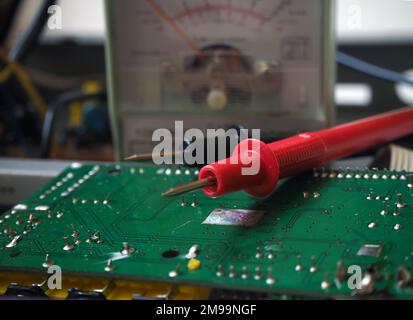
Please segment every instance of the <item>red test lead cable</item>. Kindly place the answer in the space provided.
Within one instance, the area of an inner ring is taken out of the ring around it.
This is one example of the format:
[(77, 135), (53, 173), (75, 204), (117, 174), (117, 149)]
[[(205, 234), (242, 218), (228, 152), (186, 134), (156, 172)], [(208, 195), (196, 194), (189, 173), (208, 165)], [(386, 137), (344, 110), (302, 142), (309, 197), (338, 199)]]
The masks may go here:
[[(167, 196), (175, 195), (202, 188), (203, 192), (209, 197), (216, 198), (229, 193), (244, 190), (253, 196), (264, 197), (272, 193), (276, 186), (279, 179), (295, 175), (307, 171), (336, 159), (342, 158), (413, 133), (413, 107), (408, 107), (335, 127), (315, 132), (301, 134), (282, 140), (268, 144), (255, 140), (244, 140), (239, 144), (230, 158), (208, 165), (202, 168), (199, 175), (199, 181), (182, 186), (174, 188), (163, 194)], [(255, 161), (259, 161), (259, 169), (257, 174), (250, 175), (243, 174), (244, 170), (250, 167)], [(249, 162), (244, 160), (249, 158)]]

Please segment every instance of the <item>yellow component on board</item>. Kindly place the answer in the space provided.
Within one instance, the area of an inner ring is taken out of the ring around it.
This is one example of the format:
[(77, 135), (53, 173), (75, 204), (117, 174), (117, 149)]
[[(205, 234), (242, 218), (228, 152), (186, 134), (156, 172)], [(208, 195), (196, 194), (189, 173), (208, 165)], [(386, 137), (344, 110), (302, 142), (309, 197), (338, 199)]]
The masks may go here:
[(201, 266), (201, 262), (199, 260), (195, 259), (190, 259), (188, 263), (188, 267), (187, 265), (189, 271), (193, 271), (198, 270)]

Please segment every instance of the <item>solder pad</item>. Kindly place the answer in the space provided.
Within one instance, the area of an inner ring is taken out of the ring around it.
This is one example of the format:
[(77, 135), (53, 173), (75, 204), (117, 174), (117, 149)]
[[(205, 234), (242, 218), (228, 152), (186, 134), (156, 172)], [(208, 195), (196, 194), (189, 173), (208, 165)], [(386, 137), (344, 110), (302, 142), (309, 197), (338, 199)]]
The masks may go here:
[[(196, 178), (196, 169), (168, 168), (140, 165), (99, 164), (95, 165), (74, 165), (29, 198), (0, 216), (0, 266), (2, 270), (44, 272), (45, 256), (62, 268), (63, 276), (67, 274), (194, 284), (210, 287), (281, 293), (304, 296), (330, 297), (374, 295), (380, 297), (413, 298), (413, 287), (406, 275), (413, 271), (413, 223), (411, 177), (408, 173), (377, 171), (359, 171), (317, 172), (292, 179), (282, 184), (272, 196), (266, 199), (254, 199), (244, 193), (238, 193), (218, 199), (210, 199), (199, 192), (176, 198), (165, 198), (160, 195), (170, 187)], [(261, 217), (251, 225), (204, 223), (214, 211), (258, 213)], [(347, 281), (347, 267), (359, 265), (363, 273), (372, 273), (374, 281), (366, 291), (349, 288)], [(196, 270), (188, 271), (186, 254), (194, 244), (199, 246), (196, 258), (202, 265)], [(374, 254), (360, 254), (359, 250), (365, 246), (380, 247)], [(125, 242), (131, 250), (129, 255), (121, 254)], [(403, 267), (403, 279), (396, 278)], [(110, 258), (113, 268), (105, 269)]]

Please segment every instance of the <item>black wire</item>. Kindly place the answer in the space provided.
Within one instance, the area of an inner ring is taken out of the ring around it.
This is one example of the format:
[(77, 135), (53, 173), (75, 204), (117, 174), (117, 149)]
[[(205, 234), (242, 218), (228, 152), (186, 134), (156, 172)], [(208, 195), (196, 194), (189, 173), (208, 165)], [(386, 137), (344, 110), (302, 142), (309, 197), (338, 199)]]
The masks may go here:
[(4, 19), (0, 29), (0, 46), (2, 46), (3, 47), (13, 23), (16, 16), (17, 10), (21, 2), (20, 0), (9, 0), (9, 4), (6, 5), (6, 7), (5, 12), (1, 13), (2, 17), (0, 17)]
[(14, 97), (12, 96), (4, 85), (0, 85), (0, 96), (3, 103), (4, 113), (5, 118), (3, 119), (6, 121), (13, 127), (13, 131), (14, 135), (20, 144), (25, 153), (27, 157), (32, 157), (32, 149), (30, 144), (28, 140), (25, 136), (20, 123), (16, 114)]
[(16, 43), (9, 53), (9, 59), (16, 61), (22, 62), (33, 47), (37, 44), (41, 34), (47, 21), (49, 16), (48, 12), (48, 8), (56, 3), (56, 0), (43, 0), (32, 21), (26, 31), (18, 38)]
[(105, 91), (90, 94), (86, 94), (80, 91), (74, 91), (65, 94), (61, 96), (56, 100), (49, 105), (44, 121), (42, 130), (41, 145), (41, 158), (49, 158), (50, 154), (51, 144), (57, 112), (66, 107), (72, 102), (77, 101), (83, 101), (91, 99), (100, 99), (105, 100), (107, 95)]

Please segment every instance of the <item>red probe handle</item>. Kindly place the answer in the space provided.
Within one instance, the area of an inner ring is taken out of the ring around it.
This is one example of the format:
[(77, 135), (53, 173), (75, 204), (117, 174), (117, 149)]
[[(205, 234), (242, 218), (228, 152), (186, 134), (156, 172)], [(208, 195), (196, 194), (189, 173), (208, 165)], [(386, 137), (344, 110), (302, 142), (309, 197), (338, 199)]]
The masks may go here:
[(356, 121), (320, 131), (317, 134), (323, 141), (326, 146), (326, 157), (325, 162), (351, 155), (375, 146), (386, 143), (413, 133), (413, 107), (407, 107), (379, 115)]
[[(413, 107), (410, 107), (316, 132), (302, 134), (266, 145), (262, 142), (254, 140), (246, 140), (241, 142), (235, 150), (232, 157), (204, 167), (201, 171), (199, 177), (200, 179), (209, 178), (216, 180), (216, 185), (203, 189), (204, 193), (211, 197), (216, 197), (239, 190), (244, 190), (255, 196), (267, 196), (275, 189), (278, 179), (298, 174), (336, 159), (347, 156), (406, 135), (413, 133)], [(260, 170), (255, 175), (245, 175), (243, 170), (249, 167), (253, 163), (259, 163)], [(251, 161), (242, 161), (246, 159)]]

